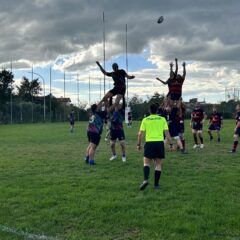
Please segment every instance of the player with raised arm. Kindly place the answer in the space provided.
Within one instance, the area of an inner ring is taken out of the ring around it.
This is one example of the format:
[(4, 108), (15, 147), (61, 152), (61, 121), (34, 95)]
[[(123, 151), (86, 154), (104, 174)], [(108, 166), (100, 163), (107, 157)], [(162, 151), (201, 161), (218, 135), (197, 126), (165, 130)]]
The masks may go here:
[(89, 142), (86, 152), (85, 162), (90, 164), (91, 165), (95, 165), (95, 161), (94, 158), (96, 149), (100, 142), (102, 132), (104, 123), (107, 113), (107, 111), (106, 110), (102, 111), (100, 109), (102, 104), (99, 103), (97, 106), (97, 104), (93, 104), (91, 107), (91, 114), (87, 130), (87, 135)]
[(125, 72), (125, 70), (119, 68), (117, 63), (113, 63), (112, 66), (113, 71), (111, 72), (106, 72), (98, 61), (96, 61), (96, 63), (99, 67), (102, 73), (107, 76), (112, 78), (114, 82), (114, 88), (109, 91), (103, 98), (101, 101), (102, 102), (108, 102), (108, 100), (114, 96), (116, 96), (116, 100), (115, 100), (114, 104), (111, 105), (108, 111), (111, 112), (116, 106), (117, 108), (119, 104), (121, 99), (123, 99), (123, 103), (125, 101), (124, 98), (126, 90), (126, 83), (125, 78), (132, 79), (133, 79), (136, 77), (132, 75), (127, 75), (129, 74)]
[(157, 77), (156, 79), (165, 85), (167, 84), (168, 86), (168, 93), (166, 97), (169, 97), (170, 96), (171, 84), (174, 80), (176, 77), (178, 70), (177, 57), (175, 60), (175, 73), (173, 70), (173, 64), (174, 63), (170, 62), (170, 69), (169, 78), (165, 81), (164, 81)]

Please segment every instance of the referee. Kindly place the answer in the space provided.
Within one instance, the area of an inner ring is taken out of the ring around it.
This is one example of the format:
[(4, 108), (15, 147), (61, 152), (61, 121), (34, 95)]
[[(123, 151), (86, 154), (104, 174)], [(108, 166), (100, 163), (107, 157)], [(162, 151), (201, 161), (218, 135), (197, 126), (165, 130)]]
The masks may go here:
[(154, 188), (156, 191), (159, 187), (159, 182), (161, 174), (161, 164), (162, 158), (163, 160), (165, 156), (164, 145), (164, 134), (170, 141), (170, 135), (168, 129), (168, 125), (165, 118), (157, 115), (158, 106), (154, 104), (151, 104), (149, 109), (150, 113), (149, 117), (145, 117), (142, 121), (138, 135), (137, 149), (140, 150), (141, 148), (142, 139), (145, 132), (146, 142), (144, 146), (144, 169), (143, 167), (144, 175), (144, 182), (140, 185), (139, 190), (143, 190), (147, 187), (150, 170), (150, 163), (153, 158), (155, 165), (155, 175)]

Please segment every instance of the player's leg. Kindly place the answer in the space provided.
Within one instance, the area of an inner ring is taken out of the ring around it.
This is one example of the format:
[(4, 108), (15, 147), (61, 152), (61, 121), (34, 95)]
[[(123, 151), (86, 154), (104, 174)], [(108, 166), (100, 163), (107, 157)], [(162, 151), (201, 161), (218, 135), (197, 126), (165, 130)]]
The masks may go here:
[(154, 188), (156, 191), (159, 187), (159, 183), (161, 175), (162, 168), (161, 167), (161, 159), (159, 158), (155, 158), (157, 159), (154, 159), (155, 166), (154, 181)]
[(124, 96), (120, 94), (118, 94), (117, 93), (116, 98), (113, 104), (108, 108), (108, 112), (110, 112), (114, 110), (114, 109), (119, 107), (120, 101), (120, 100), (124, 98)]
[(213, 139), (212, 132), (212, 125), (210, 125), (208, 130), (209, 138), (210, 136), (210, 141), (214, 140)]
[(115, 146), (116, 146), (116, 140), (112, 140), (111, 139), (110, 144), (112, 155), (109, 160), (111, 161), (116, 159), (117, 158)]
[(116, 135), (116, 131), (112, 129), (110, 131), (110, 144), (112, 155), (109, 160), (111, 161), (116, 159), (117, 158), (115, 146), (116, 144), (116, 139), (117, 139)]
[(236, 130), (233, 137), (234, 141), (233, 142), (232, 150), (229, 152), (234, 153), (235, 153), (238, 145), (238, 140), (240, 133), (240, 129), (238, 134), (238, 131)]
[(89, 163), (90, 165), (94, 165), (95, 163), (94, 159), (95, 155), (95, 150), (96, 152), (97, 145), (91, 142), (90, 144), (89, 153)]
[(197, 130), (193, 128), (192, 131), (194, 141), (194, 145), (193, 148), (197, 148), (198, 146), (197, 134)]
[(144, 176), (144, 180), (142, 184), (140, 185), (139, 190), (143, 190), (147, 187), (148, 183), (149, 176), (150, 172), (150, 164), (151, 160), (149, 158), (145, 157), (144, 157), (143, 161), (144, 165), (143, 170)]
[(120, 140), (120, 144), (122, 153), (122, 161), (125, 162), (126, 162), (126, 149), (125, 140)]
[(202, 130), (198, 130), (197, 135), (198, 133), (198, 137), (200, 141), (200, 148), (204, 148), (203, 139), (203, 135)]

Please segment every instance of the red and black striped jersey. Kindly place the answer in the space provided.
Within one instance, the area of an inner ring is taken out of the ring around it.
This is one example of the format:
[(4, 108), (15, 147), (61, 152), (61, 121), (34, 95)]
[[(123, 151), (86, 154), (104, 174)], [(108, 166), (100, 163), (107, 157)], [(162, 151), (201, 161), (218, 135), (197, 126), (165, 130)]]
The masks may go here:
[(222, 113), (217, 112), (213, 112), (210, 117), (210, 122), (213, 124), (221, 124), (223, 119), (222, 115), (220, 114)]
[(204, 118), (204, 114), (203, 110), (199, 108), (200, 109), (194, 109), (191, 114), (192, 122), (200, 123)]
[(173, 94), (180, 94), (181, 96), (182, 92), (182, 87), (183, 83), (184, 82), (175, 80), (171, 83), (170, 88), (170, 93)]

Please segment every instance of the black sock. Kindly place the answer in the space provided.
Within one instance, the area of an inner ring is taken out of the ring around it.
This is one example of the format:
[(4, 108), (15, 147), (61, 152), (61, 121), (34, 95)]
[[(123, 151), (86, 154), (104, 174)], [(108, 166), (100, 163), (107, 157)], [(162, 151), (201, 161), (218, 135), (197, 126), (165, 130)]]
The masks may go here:
[(155, 179), (154, 186), (158, 186), (159, 185), (159, 181), (161, 176), (161, 171), (157, 170), (155, 170)]
[(233, 147), (233, 151), (237, 151), (236, 150), (238, 144), (238, 141), (234, 141)]
[(203, 137), (199, 137), (201, 144), (203, 144)]
[(193, 134), (195, 144), (198, 145), (197, 139), (197, 135), (195, 134)]
[(144, 180), (147, 181), (148, 181), (150, 171), (150, 167), (148, 166), (144, 166), (144, 170), (143, 168), (144, 172)]

